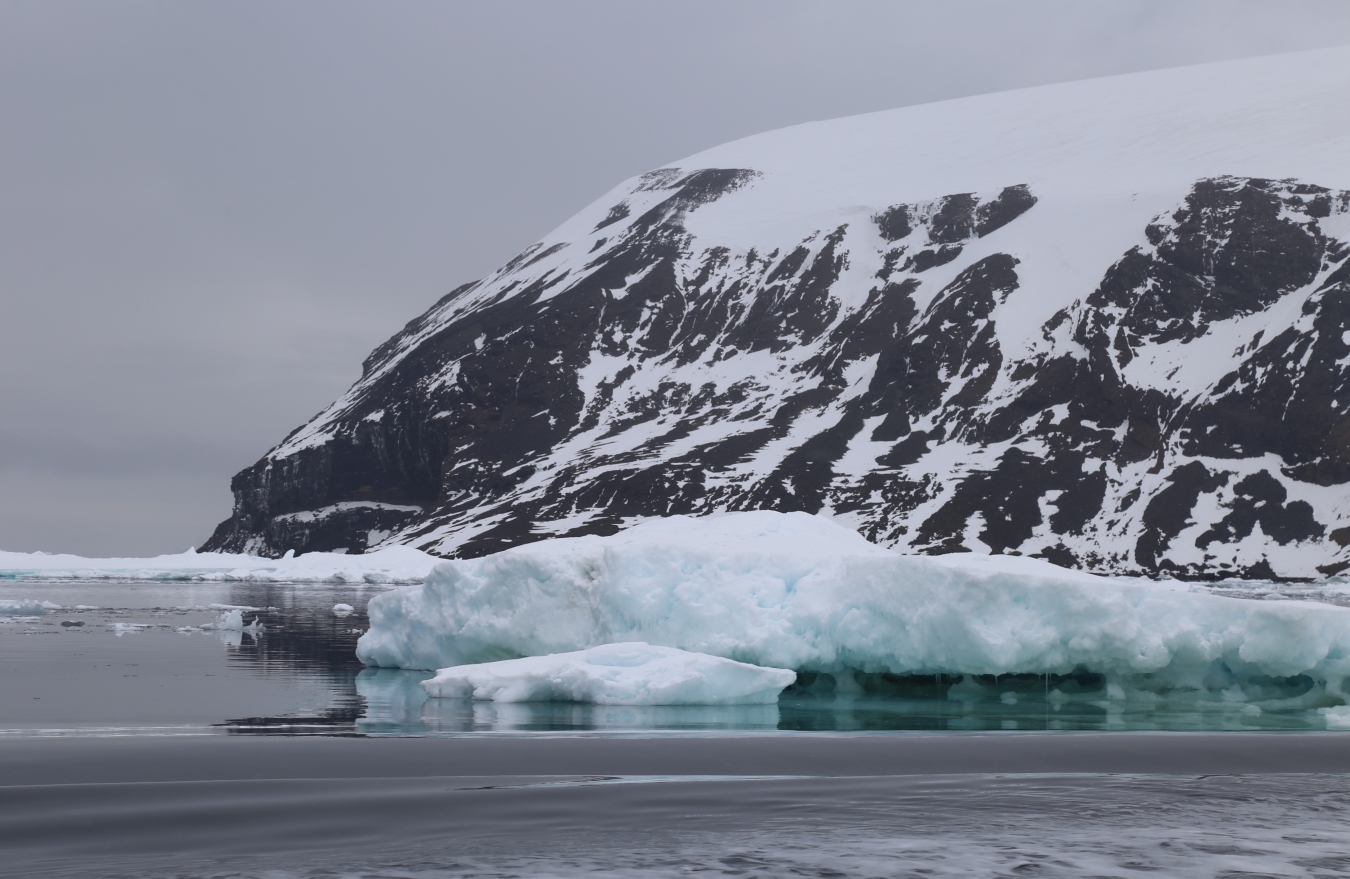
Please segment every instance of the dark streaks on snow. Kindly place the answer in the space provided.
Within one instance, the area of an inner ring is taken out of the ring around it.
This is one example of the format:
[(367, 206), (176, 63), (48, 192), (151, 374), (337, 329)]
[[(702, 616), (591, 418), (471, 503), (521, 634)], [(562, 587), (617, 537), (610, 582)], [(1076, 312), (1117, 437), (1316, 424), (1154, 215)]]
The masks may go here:
[[(1188, 577), (1277, 574), (1266, 559), (1238, 561), (1238, 545), (1260, 537), (1269, 547), (1330, 544), (1350, 563), (1350, 529), (1320, 518), (1296, 488), (1350, 484), (1350, 244), (1328, 236), (1319, 222), (1350, 211), (1350, 195), (1298, 182), (1229, 177), (1198, 181), (1176, 208), (1141, 229), (1147, 242), (1124, 253), (1078, 301), (1049, 320), (1037, 351), (1002, 350), (998, 311), (1020, 285), (1018, 255), (968, 256), (972, 243), (1018, 221), (1038, 200), (1026, 184), (887, 207), (866, 221), (832, 225), (766, 252), (695, 242), (684, 226), (691, 212), (755, 183), (752, 169), (665, 169), (648, 173), (594, 228), (607, 236), (572, 252), (562, 243), (529, 247), (488, 280), (458, 287), (366, 358), (361, 381), (334, 409), (234, 479), (235, 507), (206, 548), (268, 554), (341, 548), (359, 553), (392, 531), (413, 542), (472, 557), (549, 536), (613, 532), (637, 517), (758, 508), (846, 513), (869, 539), (931, 553), (980, 548), (1039, 556), (1061, 565)], [(1245, 330), (1231, 372), (1206, 387), (1133, 378), (1166, 346), (1188, 346), (1293, 299), (1303, 304), (1293, 324)], [(849, 308), (838, 292), (862, 239), (882, 266)], [(757, 357), (766, 372), (718, 379), (720, 366)], [(949, 283), (934, 291), (931, 270), (964, 258)]]

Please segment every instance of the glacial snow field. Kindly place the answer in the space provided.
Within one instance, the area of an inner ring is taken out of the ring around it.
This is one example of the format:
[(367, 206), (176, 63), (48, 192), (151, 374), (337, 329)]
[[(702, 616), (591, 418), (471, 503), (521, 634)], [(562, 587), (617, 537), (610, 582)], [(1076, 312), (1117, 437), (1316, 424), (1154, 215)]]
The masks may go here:
[(1330, 576), (1350, 566), (1350, 420), (1350, 113), (1350, 48), (1337, 48), (1032, 88), (795, 126), (722, 145), (620, 184), (488, 277), (458, 287), (371, 354), (351, 390), (236, 477), (236, 510), (208, 542), (209, 549), (262, 554), (407, 545), (470, 558), (549, 536), (603, 534), (652, 516), (766, 508), (831, 513), (879, 544), (914, 552), (1015, 552), (1101, 573), (1261, 578)]

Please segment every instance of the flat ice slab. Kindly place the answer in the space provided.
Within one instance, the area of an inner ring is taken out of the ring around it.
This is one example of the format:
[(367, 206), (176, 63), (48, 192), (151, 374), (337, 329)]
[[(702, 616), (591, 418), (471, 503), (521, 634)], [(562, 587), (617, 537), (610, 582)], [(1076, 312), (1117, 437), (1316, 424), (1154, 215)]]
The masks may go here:
[(698, 705), (765, 704), (776, 702), (780, 692), (796, 680), (795, 671), (757, 666), (713, 656), (639, 642), (623, 642), (573, 652), (445, 668), (421, 685), (433, 697), (463, 698), (499, 702), (569, 701), (611, 705)]
[(751, 512), (649, 521), (614, 535), (548, 540), (482, 558), (447, 562), (435, 568), (422, 585), (390, 590), (369, 602), (370, 628), (358, 643), (357, 656), (368, 665), (429, 669), (582, 650), (617, 641), (641, 641), (775, 668), (932, 674), (1069, 673), (1081, 668), (1109, 675), (1147, 675), (1168, 685), (1229, 691), (1236, 681), (1305, 675), (1326, 686), (1315, 696), (1323, 706), (1345, 702), (1344, 681), (1350, 673), (1350, 609), (1313, 602), (1245, 600), (1211, 595), (1183, 583), (1101, 578), (1030, 559), (960, 555), (909, 557), (878, 547), (830, 520), (801, 513)]
[(275, 559), (243, 554), (186, 552), (146, 558), (91, 558), (62, 554), (0, 552), (0, 579), (56, 580), (87, 579), (196, 581), (237, 581), (419, 584), (434, 566), (444, 560), (408, 546), (392, 546), (362, 555), (318, 552)]

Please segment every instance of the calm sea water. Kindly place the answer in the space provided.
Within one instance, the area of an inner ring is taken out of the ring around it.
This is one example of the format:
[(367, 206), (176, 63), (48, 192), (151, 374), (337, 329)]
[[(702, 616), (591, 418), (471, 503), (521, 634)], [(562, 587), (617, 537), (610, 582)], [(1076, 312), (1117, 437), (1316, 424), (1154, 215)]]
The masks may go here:
[[(977, 751), (988, 741), (1042, 731), (1219, 731), (1261, 758), (1317, 735), (1339, 747), (1316, 712), (1250, 711), (1246, 706), (1113, 698), (1106, 681), (1093, 678), (805, 678), (776, 705), (735, 708), (620, 708), (574, 705), (497, 705), (426, 698), (418, 683), (429, 673), (362, 668), (353, 655), (369, 601), (382, 587), (313, 584), (2, 581), (0, 598), (35, 599), (62, 606), (39, 614), (0, 616), (0, 876), (436, 879), (469, 876), (1065, 876), (1350, 876), (1350, 777), (1343, 774), (1214, 775), (992, 774), (944, 764), (929, 775), (879, 775), (857, 741), (911, 748), (923, 734), (960, 734)], [(583, 775), (574, 757), (527, 769), (447, 767), (423, 756), (390, 762), (389, 747), (518, 747), (530, 743), (694, 749), (716, 766), (718, 749), (749, 740), (807, 746), (797, 775)], [(320, 746), (348, 748), (335, 771), (303, 772), (301, 756), (319, 757)], [(239, 609), (246, 631), (203, 628)], [(264, 765), (251, 758), (263, 746), (296, 748)], [(1178, 739), (1147, 738), (1156, 755)], [(846, 767), (821, 776), (824, 755)], [(1259, 730), (1288, 730), (1288, 736), (1241, 736)], [(1121, 736), (1093, 738), (1119, 750)]]

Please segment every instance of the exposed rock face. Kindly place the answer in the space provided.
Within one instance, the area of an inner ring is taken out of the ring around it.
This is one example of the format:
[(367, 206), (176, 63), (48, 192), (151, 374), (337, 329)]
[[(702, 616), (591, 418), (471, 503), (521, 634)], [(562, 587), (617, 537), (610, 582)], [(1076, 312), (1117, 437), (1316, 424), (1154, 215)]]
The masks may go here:
[(233, 481), (237, 507), (207, 547), (270, 554), (405, 542), (448, 555), (477, 556), (547, 536), (607, 533), (641, 517), (762, 508), (832, 513), (878, 543), (929, 553), (972, 550), (1027, 554), (1097, 571), (1184, 576), (1318, 576), (1350, 565), (1350, 193), (1309, 181), (1211, 175), (1176, 184), (1097, 272), (1095, 286), (1050, 285), (1027, 268), (1083, 257), (1094, 237), (1090, 210), (1061, 220), (1034, 180), (1006, 179), (989, 188), (928, 199), (814, 212), (804, 234), (746, 247), (722, 208), (773, 188), (771, 167), (664, 168), (634, 180), (480, 282), (459, 287), (370, 355), (350, 392)]

